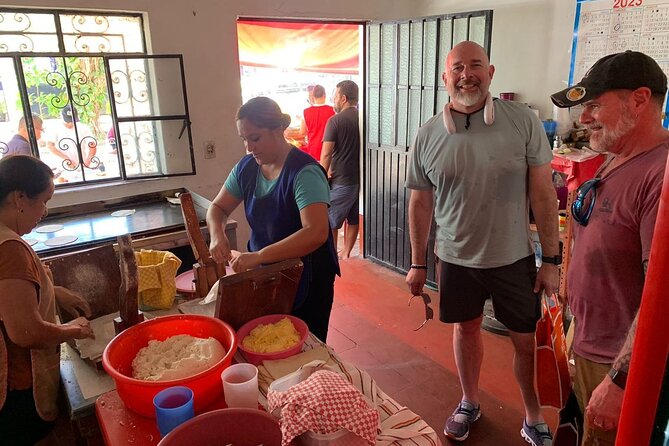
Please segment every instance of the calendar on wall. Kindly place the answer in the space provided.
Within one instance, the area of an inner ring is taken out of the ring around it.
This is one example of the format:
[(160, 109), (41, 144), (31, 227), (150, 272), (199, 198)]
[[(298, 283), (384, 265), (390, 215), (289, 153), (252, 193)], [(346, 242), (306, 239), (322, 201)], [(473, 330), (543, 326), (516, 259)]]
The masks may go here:
[[(591, 66), (600, 58), (609, 54), (630, 50), (643, 52), (656, 60), (664, 72), (669, 78), (669, 1), (665, 0), (577, 0), (571, 66), (569, 80), (570, 85), (579, 82)], [(665, 127), (669, 127), (669, 103), (665, 97), (665, 111), (663, 121)]]

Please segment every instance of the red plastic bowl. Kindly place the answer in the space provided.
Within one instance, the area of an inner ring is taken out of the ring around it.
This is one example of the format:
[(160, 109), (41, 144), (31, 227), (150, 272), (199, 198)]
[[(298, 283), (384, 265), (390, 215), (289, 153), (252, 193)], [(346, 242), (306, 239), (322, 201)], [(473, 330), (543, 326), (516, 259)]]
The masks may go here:
[(207, 446), (214, 445), (255, 446), (259, 445), (270, 446), (281, 446), (282, 436), (278, 420), (266, 412), (255, 409), (229, 408), (212, 411), (198, 416), (180, 425), (161, 440), (158, 446)]
[[(281, 359), (289, 357), (301, 352), (302, 347), (306, 338), (309, 334), (309, 330), (305, 322), (295, 316), (283, 314), (275, 314), (260, 317), (249, 321), (237, 330), (238, 347), (245, 357), (251, 364), (258, 365), (264, 360)], [(262, 353), (251, 351), (243, 347), (242, 342), (245, 337), (258, 325), (263, 324), (276, 323), (286, 317), (290, 319), (296, 329), (300, 334), (300, 340), (296, 345), (288, 349), (271, 353)]]
[[(237, 348), (237, 339), (234, 329), (226, 323), (216, 318), (199, 315), (171, 315), (145, 321), (120, 333), (105, 348), (102, 359), (104, 369), (114, 379), (119, 396), (129, 409), (143, 416), (154, 418), (153, 397), (163, 389), (174, 386), (187, 386), (194, 392), (194, 412), (200, 412), (223, 393), (220, 373), (230, 365)], [(188, 378), (166, 381), (149, 381), (134, 379), (132, 375), (132, 362), (139, 350), (147, 345), (150, 340), (163, 341), (173, 335), (185, 334), (197, 337), (213, 337), (219, 341), (227, 351), (224, 358), (208, 369)]]

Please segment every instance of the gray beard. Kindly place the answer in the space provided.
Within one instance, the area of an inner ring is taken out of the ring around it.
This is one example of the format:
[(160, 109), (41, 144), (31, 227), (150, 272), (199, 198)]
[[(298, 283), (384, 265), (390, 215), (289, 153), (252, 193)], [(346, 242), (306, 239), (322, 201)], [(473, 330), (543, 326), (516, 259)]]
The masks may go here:
[(607, 152), (616, 144), (618, 140), (630, 131), (635, 125), (635, 120), (627, 107), (621, 112), (620, 119), (613, 130), (603, 132), (601, 136), (595, 145), (591, 145), (591, 149), (597, 152)]
[(482, 93), (479, 89), (477, 92), (467, 93), (463, 93), (457, 90), (454, 95), (454, 99), (463, 106), (470, 107), (476, 104), (482, 99)]

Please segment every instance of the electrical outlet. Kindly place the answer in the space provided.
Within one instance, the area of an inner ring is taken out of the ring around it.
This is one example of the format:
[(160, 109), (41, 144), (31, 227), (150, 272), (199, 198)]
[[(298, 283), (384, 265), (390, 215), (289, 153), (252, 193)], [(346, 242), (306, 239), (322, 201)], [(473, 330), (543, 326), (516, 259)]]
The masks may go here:
[(214, 141), (204, 141), (203, 145), (204, 149), (204, 155), (205, 159), (211, 159), (216, 157), (216, 150)]

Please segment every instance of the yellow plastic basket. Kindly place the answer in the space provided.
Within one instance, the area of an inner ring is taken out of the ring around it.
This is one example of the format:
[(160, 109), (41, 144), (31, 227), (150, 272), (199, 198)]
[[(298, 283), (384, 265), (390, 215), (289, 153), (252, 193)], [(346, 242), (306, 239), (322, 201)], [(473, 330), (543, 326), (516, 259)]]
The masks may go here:
[(176, 284), (175, 279), (177, 271), (182, 262), (178, 257), (169, 251), (143, 250), (134, 253), (137, 262), (139, 273), (139, 278), (138, 297), (140, 309), (144, 310), (153, 309), (168, 309), (172, 306), (176, 293)]

